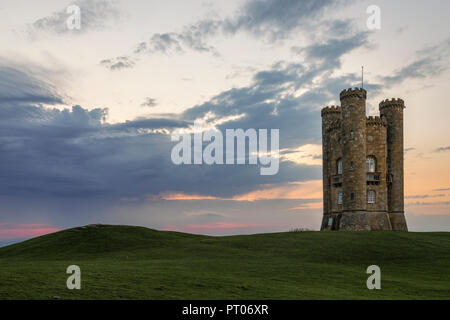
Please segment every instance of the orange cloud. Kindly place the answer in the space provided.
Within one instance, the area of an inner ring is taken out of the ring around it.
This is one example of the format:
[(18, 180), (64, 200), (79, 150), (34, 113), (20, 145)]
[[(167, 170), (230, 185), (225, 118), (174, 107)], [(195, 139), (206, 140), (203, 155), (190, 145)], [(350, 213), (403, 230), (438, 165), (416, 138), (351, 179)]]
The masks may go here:
[(4, 223), (0, 223), (0, 239), (2, 240), (19, 239), (30, 238), (60, 231), (60, 229), (49, 226), (45, 224), (24, 224)]
[(270, 225), (247, 223), (223, 222), (213, 222), (215, 223), (195, 224), (189, 224), (181, 226), (167, 225), (163, 230), (171, 231), (175, 231), (189, 233), (202, 233), (207, 234), (211, 232), (230, 231), (238, 229), (267, 227)]
[(159, 200), (157, 199), (166, 200), (217, 200), (224, 200), (224, 199), (212, 196), (207, 196), (196, 194), (171, 193), (170, 192), (166, 193), (163, 193), (157, 196), (153, 196), (149, 198), (152, 200)]
[(236, 196), (232, 198), (232, 200), (241, 201), (271, 200), (280, 199), (322, 199), (322, 180), (312, 180), (310, 181), (301, 181), (293, 182), (281, 185), (263, 185), (261, 189), (259, 190), (252, 191), (246, 194)]
[(281, 149), (280, 152), (281, 156), (280, 157), (282, 161), (291, 161), (297, 164), (312, 165), (322, 165), (322, 146), (315, 144), (307, 144), (301, 146), (297, 148), (287, 149)]
[(309, 199), (322, 199), (322, 180), (312, 180), (310, 181), (299, 181), (278, 185), (271, 184), (261, 185), (259, 190), (256, 190), (229, 198), (218, 197), (195, 194), (173, 193), (163, 193), (159, 195), (150, 197), (151, 200), (156, 200), (160, 199), (165, 200), (215, 200), (238, 201), (250, 201), (265, 200), (288, 199), (294, 200)]

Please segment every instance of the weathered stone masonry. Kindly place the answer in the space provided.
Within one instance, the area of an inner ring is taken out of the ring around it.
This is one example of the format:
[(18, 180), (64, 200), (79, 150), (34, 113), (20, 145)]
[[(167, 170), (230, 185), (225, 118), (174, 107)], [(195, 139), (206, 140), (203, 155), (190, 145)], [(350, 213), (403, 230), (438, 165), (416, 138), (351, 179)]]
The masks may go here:
[(403, 117), (404, 101), (400, 99), (385, 100), (379, 104), (380, 116), (366, 117), (366, 102), (367, 94), (366, 90), (359, 88), (343, 90), (340, 94), (341, 105), (322, 108), (323, 163), (323, 186), (324, 212), (321, 230), (388, 230), (407, 231), (407, 226), (404, 214), (404, 179), (403, 156)]

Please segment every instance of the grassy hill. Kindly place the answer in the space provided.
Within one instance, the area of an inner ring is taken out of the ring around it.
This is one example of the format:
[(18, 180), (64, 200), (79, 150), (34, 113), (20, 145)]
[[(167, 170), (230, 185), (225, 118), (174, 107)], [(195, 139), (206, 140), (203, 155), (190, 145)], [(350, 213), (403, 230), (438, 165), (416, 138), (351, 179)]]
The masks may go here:
[[(50, 299), (57, 297), (64, 299), (450, 299), (450, 233), (343, 232), (296, 232), (220, 237), (212, 237), (171, 232), (157, 231), (141, 227), (100, 225), (70, 229), (0, 248), (0, 299)], [(366, 267), (374, 264), (380, 266), (382, 273), (382, 290), (367, 290), (366, 285)], [(80, 266), (82, 275), (82, 290), (71, 290), (66, 289), (66, 267), (73, 264)]]

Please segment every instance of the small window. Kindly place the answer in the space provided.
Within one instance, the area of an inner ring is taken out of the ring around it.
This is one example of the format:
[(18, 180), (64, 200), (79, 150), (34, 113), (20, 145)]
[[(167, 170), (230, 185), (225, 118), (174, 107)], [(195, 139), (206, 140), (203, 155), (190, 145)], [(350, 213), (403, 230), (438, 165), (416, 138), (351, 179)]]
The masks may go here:
[(331, 227), (333, 223), (333, 219), (331, 216), (328, 220), (328, 226)]
[(355, 133), (354, 135), (354, 131), (351, 131), (350, 134), (350, 139), (354, 139)]
[(341, 146), (343, 143), (343, 142), (342, 138), (339, 138), (338, 142)]
[(339, 205), (343, 204), (343, 192), (341, 191), (339, 192), (338, 193), (338, 203)]
[(343, 174), (343, 168), (342, 159), (339, 159), (337, 162), (337, 174)]
[(355, 194), (353, 193), (351, 193), (351, 201), (354, 201), (355, 199)]
[(368, 202), (369, 204), (373, 204), (376, 203), (376, 194), (374, 190), (369, 190), (368, 193)]
[(350, 165), (350, 166), (353, 171), (354, 167), (354, 162), (352, 161), (351, 160)]
[(366, 160), (366, 164), (367, 172), (371, 173), (375, 173), (376, 171), (376, 158), (373, 156), (368, 156)]

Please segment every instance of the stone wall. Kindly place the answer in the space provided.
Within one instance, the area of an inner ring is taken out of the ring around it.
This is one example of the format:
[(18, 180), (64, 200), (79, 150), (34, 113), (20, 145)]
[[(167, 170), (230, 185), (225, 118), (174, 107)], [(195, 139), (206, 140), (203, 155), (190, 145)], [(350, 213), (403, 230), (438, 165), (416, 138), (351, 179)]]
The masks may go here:
[(366, 95), (366, 91), (362, 89), (349, 89), (341, 92), (340, 97), (342, 109), (342, 116), (341, 137), (343, 141), (343, 203), (343, 211), (365, 211), (367, 207), (366, 188)]
[(392, 98), (391, 100), (384, 100), (379, 104), (380, 114), (387, 123), (387, 154), (388, 152), (387, 162), (388, 172), (392, 179), (392, 183), (388, 187), (388, 191), (389, 195), (388, 200), (388, 209), (390, 213), (393, 230), (397, 230), (402, 231), (407, 230), (406, 221), (404, 215), (404, 154), (403, 119), (404, 101), (401, 99), (396, 99)]
[(366, 124), (367, 140), (366, 151), (367, 157), (372, 156), (376, 157), (376, 171), (375, 175), (380, 177), (380, 181), (367, 182), (367, 192), (373, 189), (376, 193), (376, 204), (367, 204), (367, 211), (382, 212), (388, 212), (387, 175), (387, 155), (386, 134), (387, 136), (386, 123), (379, 117), (368, 117)]

